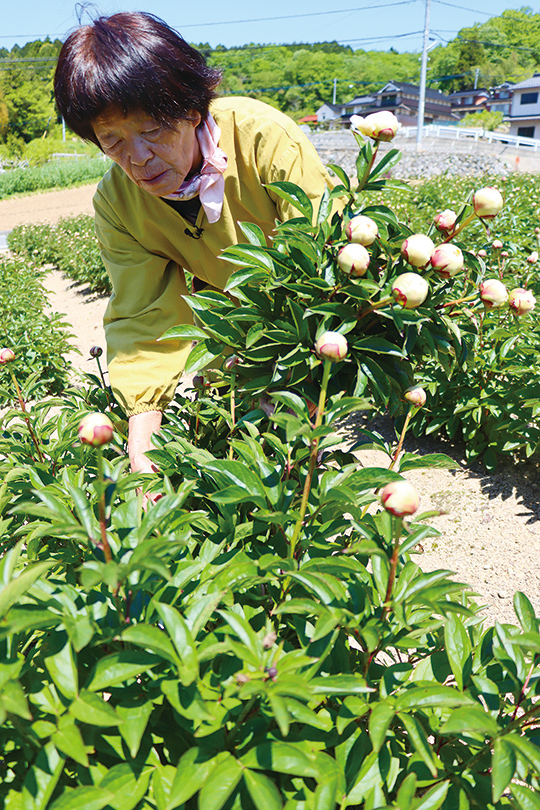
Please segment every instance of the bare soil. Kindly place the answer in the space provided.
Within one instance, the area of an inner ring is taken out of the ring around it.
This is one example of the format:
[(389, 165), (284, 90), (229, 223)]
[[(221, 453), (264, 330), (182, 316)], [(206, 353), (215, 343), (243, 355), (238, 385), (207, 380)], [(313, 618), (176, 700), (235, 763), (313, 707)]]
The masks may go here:
[[(459, 581), (469, 583), (478, 596), (479, 603), (487, 605), (485, 614), (489, 624), (495, 621), (516, 623), (512, 602), (514, 591), (520, 590), (527, 594), (540, 615), (540, 506), (538, 496), (539, 470), (536, 464), (504, 462), (496, 473), (489, 474), (480, 466), (466, 467), (463, 458), (463, 447), (430, 437), (419, 442), (411, 438), (406, 443), (405, 449), (421, 453), (445, 452), (462, 465), (457, 470), (433, 469), (412, 471), (406, 474), (421, 495), (421, 510), (442, 509), (446, 514), (431, 520), (442, 536), (424, 541), (416, 559), (425, 571), (443, 568), (454, 571)], [(64, 313), (75, 334), (73, 345), (83, 353), (71, 356), (76, 367), (90, 371), (89, 348), (95, 344), (105, 346), (102, 321), (107, 299), (65, 279), (55, 270), (46, 277), (52, 310)], [(14, 200), (0, 201), (0, 229), (8, 229), (22, 222), (55, 221), (62, 216), (91, 212), (91, 199), (95, 185), (66, 191), (57, 191)], [(359, 451), (358, 458), (364, 466), (387, 466), (386, 457), (373, 451)], [(394, 435), (389, 420), (377, 419), (369, 428), (378, 430), (388, 438)], [(352, 424), (349, 429), (354, 432), (359, 425)]]

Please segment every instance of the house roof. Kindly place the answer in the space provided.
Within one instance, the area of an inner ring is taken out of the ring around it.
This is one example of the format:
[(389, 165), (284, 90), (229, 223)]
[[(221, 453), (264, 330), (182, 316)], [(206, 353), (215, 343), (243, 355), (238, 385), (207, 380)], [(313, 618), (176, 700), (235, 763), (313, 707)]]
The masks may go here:
[(540, 87), (540, 74), (536, 73), (530, 78), (519, 83), (512, 85), (512, 90)]
[(376, 100), (374, 96), (359, 96), (349, 101), (344, 104), (338, 105), (341, 107), (346, 106), (350, 106), (354, 104), (367, 104), (372, 103)]
[(449, 94), (449, 99), (456, 99), (462, 97), (473, 96), (485, 96), (489, 98), (489, 90), (482, 88), (472, 89), (454, 92)]
[[(421, 87), (408, 83), (389, 81), (382, 89), (376, 92), (377, 94), (381, 94), (387, 91), (391, 91), (393, 89), (399, 90), (405, 93), (412, 93), (419, 95)], [(448, 97), (439, 90), (428, 88), (426, 88), (426, 97), (435, 98), (442, 98), (447, 99)]]
[(515, 121), (535, 121), (540, 122), (540, 114), (535, 115), (533, 114), (527, 114), (529, 115), (506, 116), (504, 120), (511, 123)]
[(335, 112), (339, 112), (341, 109), (343, 105), (341, 104), (333, 104), (329, 102), (324, 102), (319, 109), (319, 110), (325, 107), (332, 109)]

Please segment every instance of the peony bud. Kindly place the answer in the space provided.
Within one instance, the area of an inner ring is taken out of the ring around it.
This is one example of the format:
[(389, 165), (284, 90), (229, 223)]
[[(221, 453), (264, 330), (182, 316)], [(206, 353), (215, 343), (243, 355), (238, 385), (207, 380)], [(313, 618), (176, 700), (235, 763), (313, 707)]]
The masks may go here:
[(413, 309), (421, 305), (427, 298), (429, 291), (429, 284), (423, 277), (416, 273), (408, 272), (398, 276), (392, 284), (392, 292), (397, 302), (402, 305), (405, 309)]
[(99, 346), (94, 346), (90, 348), (89, 352), (90, 356), (94, 358), (98, 358), (102, 356), (103, 352), (102, 348)]
[(520, 288), (516, 288), (509, 293), (509, 305), (515, 314), (519, 316), (530, 312), (535, 308), (536, 300), (531, 291)]
[(487, 254), (486, 250), (482, 249), (481, 249), (476, 253), (477, 257), (484, 258), (488, 257), (487, 256)]
[(427, 395), (425, 391), (422, 387), (418, 386), (413, 386), (405, 391), (404, 395), (404, 399), (413, 405), (418, 408), (423, 407), (425, 404), (427, 399)]
[(0, 351), (0, 365), (3, 365), (7, 363), (11, 362), (15, 359), (15, 355), (14, 351), (10, 348), (2, 348)]
[(352, 242), (343, 247), (338, 253), (337, 260), (339, 266), (342, 271), (351, 277), (356, 278), (363, 276), (366, 272), (370, 262), (370, 255), (363, 245)]
[(224, 362), (224, 369), (230, 372), (234, 370), (240, 363), (240, 358), (236, 355), (228, 356)]
[(401, 247), (401, 254), (406, 261), (415, 267), (425, 267), (429, 262), (434, 249), (434, 244), (430, 238), (421, 234), (415, 234), (408, 237), (403, 243)]
[(473, 194), (473, 205), (476, 215), (481, 218), (490, 219), (494, 218), (503, 209), (503, 199), (501, 193), (495, 187), (484, 187)]
[(489, 309), (500, 307), (508, 301), (508, 292), (504, 284), (499, 279), (487, 279), (479, 285), (480, 297), (486, 308)]
[(78, 432), (79, 438), (83, 443), (97, 447), (108, 443), (112, 440), (113, 434), (113, 425), (110, 419), (104, 413), (95, 412), (83, 418), (79, 425)]
[(509, 254), (507, 251), (502, 251), (501, 253), (501, 257), (505, 259), (506, 258), (508, 258)]
[(413, 486), (405, 480), (392, 481), (384, 487), (381, 493), (381, 498), (384, 508), (393, 515), (399, 517), (403, 517), (414, 514), (417, 510), (419, 505), (419, 497)]
[(457, 214), (453, 211), (448, 209), (438, 214), (434, 218), (434, 224), (438, 230), (448, 232), (452, 231), (455, 225), (457, 218)]
[(492, 244), (492, 249), (495, 250), (501, 250), (503, 247), (503, 242), (500, 240), (494, 240)]
[(539, 255), (537, 251), (533, 251), (528, 257), (527, 260), (530, 264), (534, 264), (538, 262)]
[(315, 351), (319, 358), (333, 362), (337, 362), (342, 360), (346, 357), (348, 349), (348, 344), (346, 338), (340, 333), (329, 331), (321, 335), (315, 344)]
[(454, 245), (448, 243), (444, 243), (436, 247), (431, 257), (431, 264), (434, 270), (443, 278), (449, 278), (454, 276), (463, 269), (464, 263), (463, 255), (461, 249)]
[(350, 120), (352, 128), (360, 132), (364, 135), (378, 141), (391, 141), (395, 136), (400, 126), (399, 122), (395, 115), (389, 111), (380, 111), (382, 112), (372, 113), (365, 118), (355, 115), (351, 116)]
[(378, 225), (370, 218), (363, 215), (357, 215), (350, 220), (346, 227), (346, 233), (350, 242), (359, 244), (365, 246), (369, 246), (374, 242), (378, 235)]
[(202, 390), (206, 385), (206, 381), (204, 376), (200, 374), (196, 374), (192, 379), (192, 385), (194, 389), (198, 390)]
[(536, 235), (540, 234), (540, 227), (535, 227), (534, 231)]

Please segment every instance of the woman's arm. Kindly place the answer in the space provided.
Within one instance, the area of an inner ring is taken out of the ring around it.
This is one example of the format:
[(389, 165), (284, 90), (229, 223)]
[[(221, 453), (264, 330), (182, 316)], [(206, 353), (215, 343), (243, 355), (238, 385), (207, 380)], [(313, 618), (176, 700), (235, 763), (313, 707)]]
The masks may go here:
[(128, 451), (132, 472), (149, 473), (158, 471), (156, 465), (151, 462), (145, 454), (149, 450), (153, 449), (152, 439), (152, 435), (160, 429), (162, 418), (162, 412), (158, 411), (147, 411), (129, 417)]

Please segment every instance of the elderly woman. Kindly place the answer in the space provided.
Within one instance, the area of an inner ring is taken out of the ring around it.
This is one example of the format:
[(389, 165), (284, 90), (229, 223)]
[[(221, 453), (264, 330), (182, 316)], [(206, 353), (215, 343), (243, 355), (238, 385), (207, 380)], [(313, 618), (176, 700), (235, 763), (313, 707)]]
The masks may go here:
[(114, 163), (100, 183), (94, 199), (97, 235), (113, 288), (105, 319), (110, 380), (115, 395), (129, 416), (129, 454), (133, 471), (151, 471), (152, 467), (144, 452), (152, 447), (151, 435), (160, 428), (162, 413), (172, 399), (190, 347), (186, 342), (157, 342), (164, 330), (181, 323), (192, 323), (192, 312), (183, 297), (188, 293), (184, 270), (193, 274), (196, 290), (208, 285), (223, 290), (232, 266), (218, 258), (223, 248), (244, 241), (238, 222), (249, 221), (258, 224), (269, 239), (276, 223), (299, 214), (264, 185), (277, 181), (290, 181), (300, 185), (314, 201), (321, 197), (329, 178), (309, 141), (287, 116), (256, 100), (237, 97), (216, 98), (220, 74), (206, 65), (204, 58), (165, 23), (147, 13), (118, 13), (77, 29), (67, 38), (60, 55), (54, 81), (57, 107), (72, 131), (97, 145)]

